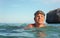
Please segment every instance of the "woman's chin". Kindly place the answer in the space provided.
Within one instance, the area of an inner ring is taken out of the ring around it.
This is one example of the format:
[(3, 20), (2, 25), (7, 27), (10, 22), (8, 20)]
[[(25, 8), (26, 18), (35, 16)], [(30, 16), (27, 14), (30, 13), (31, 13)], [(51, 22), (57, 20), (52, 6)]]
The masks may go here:
[(44, 22), (39, 22), (39, 24), (42, 24)]

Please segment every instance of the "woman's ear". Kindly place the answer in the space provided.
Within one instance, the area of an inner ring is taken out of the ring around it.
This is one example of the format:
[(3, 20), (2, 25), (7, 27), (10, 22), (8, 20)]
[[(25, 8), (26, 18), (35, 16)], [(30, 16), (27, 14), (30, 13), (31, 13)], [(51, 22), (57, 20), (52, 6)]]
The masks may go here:
[(35, 18), (34, 16), (34, 20), (35, 22)]
[(35, 22), (35, 18), (34, 16), (34, 20)]

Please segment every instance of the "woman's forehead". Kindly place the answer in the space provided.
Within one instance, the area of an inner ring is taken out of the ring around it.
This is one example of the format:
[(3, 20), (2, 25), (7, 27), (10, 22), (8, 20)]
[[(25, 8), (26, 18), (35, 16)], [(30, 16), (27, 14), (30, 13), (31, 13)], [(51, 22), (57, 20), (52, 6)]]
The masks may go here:
[(38, 14), (35, 16), (45, 16), (42, 14)]

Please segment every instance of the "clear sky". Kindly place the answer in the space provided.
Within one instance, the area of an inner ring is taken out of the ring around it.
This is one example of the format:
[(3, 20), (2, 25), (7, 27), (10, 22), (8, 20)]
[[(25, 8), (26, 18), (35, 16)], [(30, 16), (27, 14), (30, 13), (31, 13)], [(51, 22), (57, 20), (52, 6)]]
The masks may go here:
[(58, 8), (60, 8), (60, 0), (0, 0), (0, 23), (33, 23), (34, 21), (33, 17), (34, 19), (34, 14), (37, 10), (41, 10), (45, 12), (45, 15), (48, 11)]

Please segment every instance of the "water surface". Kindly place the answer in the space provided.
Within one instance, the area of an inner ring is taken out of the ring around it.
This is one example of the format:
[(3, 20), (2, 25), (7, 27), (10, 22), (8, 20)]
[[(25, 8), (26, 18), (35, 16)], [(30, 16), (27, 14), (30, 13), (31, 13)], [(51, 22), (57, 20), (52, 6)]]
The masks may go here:
[(20, 23), (16, 24), (17, 23), (13, 24), (1, 24), (0, 22), (0, 38), (60, 38), (60, 24), (46, 24), (47, 27), (45, 28), (34, 28), (26, 30), (24, 30), (24, 27), (28, 24), (18, 24)]

